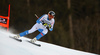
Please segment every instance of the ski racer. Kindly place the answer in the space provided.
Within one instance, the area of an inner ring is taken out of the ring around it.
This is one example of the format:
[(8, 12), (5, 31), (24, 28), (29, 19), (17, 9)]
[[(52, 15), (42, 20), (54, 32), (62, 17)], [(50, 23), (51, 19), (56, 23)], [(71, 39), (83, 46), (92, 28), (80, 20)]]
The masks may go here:
[[(30, 30), (27, 30), (19, 34), (17, 36), (14, 36), (14, 38), (19, 38), (19, 37), (22, 37), (28, 34), (35, 32), (37, 30), (40, 32), (36, 37), (30, 40), (33, 43), (35, 42), (48, 33), (48, 29), (51, 31), (53, 31), (54, 23), (55, 23), (54, 17), (55, 17), (55, 12), (54, 11), (49, 11), (48, 14), (45, 14), (41, 16), (40, 18), (36, 21), (36, 24)], [(47, 28), (48, 28), (48, 29)]]

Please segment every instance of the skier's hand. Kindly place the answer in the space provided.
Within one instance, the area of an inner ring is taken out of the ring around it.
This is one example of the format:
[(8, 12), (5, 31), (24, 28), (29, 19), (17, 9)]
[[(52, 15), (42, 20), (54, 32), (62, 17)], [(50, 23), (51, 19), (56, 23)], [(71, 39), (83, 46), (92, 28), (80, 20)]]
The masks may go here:
[(49, 25), (48, 25), (50, 29), (51, 27), (50, 23)]
[(46, 26), (49, 24), (45, 23), (42, 25)]

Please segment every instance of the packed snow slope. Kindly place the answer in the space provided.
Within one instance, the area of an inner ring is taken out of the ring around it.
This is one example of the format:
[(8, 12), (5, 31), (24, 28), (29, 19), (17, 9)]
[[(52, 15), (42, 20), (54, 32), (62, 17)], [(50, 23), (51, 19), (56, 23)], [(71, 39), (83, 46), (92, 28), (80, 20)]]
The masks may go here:
[(24, 41), (20, 42), (19, 42), (13, 39), (9, 38), (9, 35), (15, 36), (13, 35), (16, 35), (9, 32), (5, 32), (0, 30), (0, 55), (96, 55), (96, 54), (84, 52), (70, 49), (68, 48), (62, 47), (48, 43), (43, 42), (39, 41), (35, 42), (41, 44), (41, 47), (39, 47), (27, 42), (27, 40), (31, 40), (30, 39), (23, 37), (20, 38)]

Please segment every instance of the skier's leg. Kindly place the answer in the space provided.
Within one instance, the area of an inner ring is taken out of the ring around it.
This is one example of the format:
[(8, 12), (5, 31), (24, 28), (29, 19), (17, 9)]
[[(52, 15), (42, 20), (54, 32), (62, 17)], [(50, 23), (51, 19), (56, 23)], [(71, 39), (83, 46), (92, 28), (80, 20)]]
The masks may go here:
[(16, 36), (13, 37), (17, 38), (22, 37), (26, 35), (36, 31), (38, 28), (37, 29), (38, 24), (36, 23), (31, 29), (23, 32)]
[(29, 34), (29, 30), (25, 31), (19, 34), (20, 36), (21, 37), (26, 35)]
[(34, 38), (30, 41), (32, 42), (35, 42), (48, 33), (48, 31), (49, 30), (45, 29), (43, 31)]
[(29, 34), (35, 32), (37, 29), (38, 31), (38, 28), (39, 24), (37, 22), (28, 32)]
[(31, 29), (23, 32), (19, 34), (21, 37), (34, 32), (38, 29), (37, 28), (38, 24), (35, 24)]
[(38, 40), (45, 35), (47, 34), (41, 33), (37, 35), (36, 38)]
[(42, 37), (48, 33), (48, 29), (43, 29), (43, 31), (41, 31), (41, 33), (36, 36), (37, 41), (38, 40)]
[(43, 36), (46, 34), (43, 33), (38, 34), (35, 38), (34, 37), (31, 41), (32, 43), (36, 42), (38, 40)]
[(29, 34), (29, 30), (27, 30), (21, 33), (16, 36), (13, 37), (16, 38), (22, 37), (28, 34)]

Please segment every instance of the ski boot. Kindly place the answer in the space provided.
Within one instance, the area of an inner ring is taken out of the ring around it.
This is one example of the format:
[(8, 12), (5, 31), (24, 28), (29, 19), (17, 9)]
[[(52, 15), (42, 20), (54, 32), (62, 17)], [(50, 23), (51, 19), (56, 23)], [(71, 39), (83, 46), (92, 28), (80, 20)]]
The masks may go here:
[(16, 39), (20, 38), (20, 35), (16, 35), (18, 36), (14, 36), (14, 38), (18, 38)]
[(33, 43), (34, 43), (38, 40), (35, 38), (34, 38), (29, 41)]

